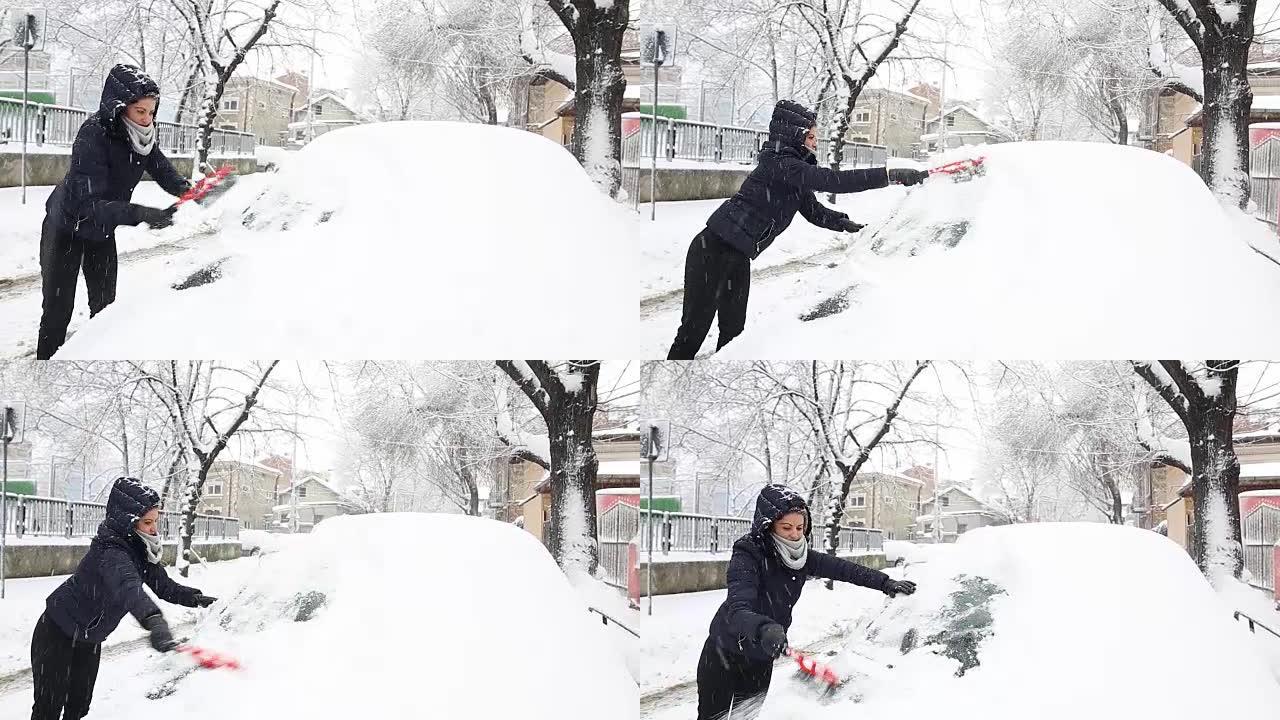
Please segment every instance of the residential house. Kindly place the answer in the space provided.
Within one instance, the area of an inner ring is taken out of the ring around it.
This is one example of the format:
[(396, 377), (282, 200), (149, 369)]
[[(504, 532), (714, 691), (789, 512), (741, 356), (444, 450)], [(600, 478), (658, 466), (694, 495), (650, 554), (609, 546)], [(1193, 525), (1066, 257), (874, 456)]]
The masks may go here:
[[(1268, 428), (1236, 433), (1234, 437), (1234, 448), (1240, 464), (1239, 492), (1280, 490), (1280, 424)], [(1166, 516), (1168, 537), (1190, 550), (1190, 528), (1196, 512), (1190, 477), (1175, 468), (1164, 468), (1169, 474), (1170, 482), (1179, 481), (1176, 495), (1163, 508)]]
[(982, 527), (1010, 524), (1011, 520), (1007, 514), (988, 504), (966, 489), (958, 485), (944, 486), (937, 496), (927, 498), (922, 501), (913, 528), (913, 539), (918, 542), (934, 542), (935, 532), (934, 524), (937, 519), (941, 520), (940, 534), (942, 542), (950, 543), (966, 532)]
[(273, 79), (265, 79), (249, 76), (237, 76), (229, 81), (222, 97), (216, 122), (220, 129), (254, 133), (258, 145), (280, 146), (285, 144), (293, 106), (299, 102), (305, 102), (305, 97), (298, 88)]
[(1007, 142), (1013, 139), (1011, 135), (993, 122), (987, 119), (976, 109), (965, 104), (956, 104), (940, 114), (929, 119), (921, 139), (926, 151), (930, 153), (966, 145), (974, 145)]
[[(296, 490), (297, 524), (299, 532), (308, 532), (318, 523), (333, 516), (362, 513), (361, 508), (333, 486), (327, 478), (317, 473), (301, 473), (298, 479)], [(284, 487), (276, 499), (276, 505), (272, 508), (275, 515), (275, 527), (280, 530), (289, 530), (293, 527), (294, 487)]]
[(1157, 530), (1165, 526), (1167, 517), (1166, 508), (1176, 499), (1186, 476), (1175, 468), (1159, 463), (1151, 463), (1148, 467), (1144, 467), (1137, 478), (1137, 487), (1133, 497), (1133, 511), (1136, 526), (1148, 530)]
[(842, 522), (845, 526), (883, 529), (885, 539), (910, 539), (917, 515), (923, 499), (925, 483), (918, 479), (895, 473), (863, 472), (856, 477), (849, 496)]
[[(278, 82), (297, 89), (298, 94), (290, 108), (292, 110), (296, 109), (306, 104), (311, 90), (309, 76), (305, 73), (291, 70), (274, 78)], [(324, 91), (318, 91), (318, 94), (324, 94)]]
[(198, 513), (239, 518), (242, 528), (264, 530), (269, 528), (273, 521), (273, 507), (276, 503), (277, 489), (282, 473), (277, 469), (256, 463), (248, 463), (232, 460), (219, 460), (211, 465), (197, 511)]
[(346, 100), (331, 92), (327, 92), (293, 110), (292, 121), (288, 124), (289, 144), (299, 145), (307, 143), (310, 139), (341, 128), (369, 122), (369, 118), (351, 107)]
[[(47, 51), (33, 50), (29, 53), (28, 86), (28, 97), (31, 102), (50, 103), (56, 102), (51, 71), (51, 56)], [(23, 89), (24, 65), (24, 54), (20, 47), (7, 45), (0, 48), (0, 97), (21, 98)]]
[[(545, 524), (549, 521), (551, 502), (549, 472), (536, 463), (512, 453), (498, 461), (493, 468), (494, 473), (489, 495), (488, 506), (491, 517), (501, 521), (520, 524), (541, 540)], [(593, 434), (593, 446), (598, 459), (596, 490), (640, 487), (639, 430), (635, 427), (597, 429)]]
[[(571, 143), (576, 117), (573, 91), (558, 83), (539, 77), (530, 82), (526, 99), (527, 113), (527, 129), (567, 146)], [(640, 65), (640, 36), (636, 30), (626, 30), (624, 34), (620, 58), (626, 83), (622, 113), (639, 112), (642, 100), (649, 104), (653, 97), (653, 68)], [(663, 66), (658, 73), (658, 105), (675, 105), (681, 102), (682, 67), (677, 66)], [(572, 55), (572, 43), (566, 38), (559, 44), (552, 44), (551, 50)]]
[(921, 139), (929, 112), (930, 98), (879, 88), (868, 88), (860, 94), (852, 116), (846, 139), (851, 142), (869, 143), (886, 146), (891, 157), (916, 157), (921, 151)]

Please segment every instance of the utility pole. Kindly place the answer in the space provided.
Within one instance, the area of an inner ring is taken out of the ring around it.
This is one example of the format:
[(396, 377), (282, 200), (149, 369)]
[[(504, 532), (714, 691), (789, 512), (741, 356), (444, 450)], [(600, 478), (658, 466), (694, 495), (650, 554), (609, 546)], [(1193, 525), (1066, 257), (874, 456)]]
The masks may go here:
[(939, 433), (937, 421), (937, 416), (935, 413), (935, 434), (934, 465), (933, 472), (935, 488), (934, 505), (934, 540), (935, 544), (942, 542), (941, 488), (940, 469), (938, 460), (939, 454), (939, 449), (938, 445)]
[(298, 528), (297, 461), (296, 457), (297, 439), (297, 408), (295, 399), (293, 432), (291, 456), (290, 475), (291, 507), (290, 513), (291, 521), (291, 534), (297, 534)]
[[(944, 31), (943, 58), (941, 72), (941, 82), (939, 94), (939, 151), (947, 150), (946, 139), (947, 135), (946, 126), (946, 81), (947, 58), (949, 47), (949, 36), (950, 26), (948, 25)], [(937, 479), (935, 475), (935, 484)]]
[(310, 68), (308, 77), (307, 96), (308, 103), (307, 108), (307, 128), (308, 144), (314, 140), (313, 116), (314, 114), (313, 99), (315, 80), (314, 66), (315, 60), (316, 31), (314, 22), (313, 21), (312, 45), (310, 55)]

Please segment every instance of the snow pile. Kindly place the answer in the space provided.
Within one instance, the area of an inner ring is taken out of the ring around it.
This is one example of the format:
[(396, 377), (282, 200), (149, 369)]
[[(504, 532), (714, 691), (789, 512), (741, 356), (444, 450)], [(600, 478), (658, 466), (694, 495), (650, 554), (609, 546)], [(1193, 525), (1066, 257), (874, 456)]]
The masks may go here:
[[(783, 300), (754, 298), (746, 333), (725, 348), (729, 358), (807, 358), (837, 355), (902, 357), (908, 355), (1063, 357), (1184, 355), (1196, 352), (1208, 331), (1232, 353), (1259, 356), (1280, 352), (1280, 335), (1256, 330), (1280, 324), (1280, 264), (1259, 254), (1275, 244), (1259, 224), (1218, 203), (1191, 169), (1166, 156), (1135, 148), (1093, 143), (1035, 142), (960, 149), (986, 158), (986, 175), (963, 183), (936, 176), (911, 190), (889, 222), (859, 234), (865, 243), (852, 250), (843, 272), (831, 273)], [(1207, 299), (1230, 296), (1235, 312)], [(836, 312), (813, 313), (822, 306), (836, 306)]]
[[(542, 546), (527, 533), (504, 523), (457, 515), (383, 514), (332, 518), (317, 526), (305, 542), (262, 558), (259, 571), (239, 593), (215, 605), (216, 616), (199, 626), (192, 642), (237, 656), (245, 666), (241, 672), (198, 672), (177, 682), (173, 694), (157, 701), (121, 696), (117, 707), (94, 706), (107, 717), (123, 717), (146, 708), (153, 714), (202, 720), (235, 717), (521, 718), (555, 720), (638, 717), (637, 688), (605, 632)], [(179, 673), (168, 658), (158, 661), (148, 680), (157, 685)]]
[(1129, 527), (1096, 524), (1046, 523), (980, 529), (963, 535), (952, 552), (906, 573), (921, 586), (916, 595), (890, 603), (887, 611), (862, 625), (832, 664), (851, 679), (829, 706), (815, 703), (810, 689), (784, 684), (766, 700), (763, 718), (931, 717), (944, 715), (998, 720), (1033, 717), (1051, 720), (1087, 717), (1156, 717), (1185, 720), (1213, 717), (1265, 717), (1280, 706), (1280, 687), (1248, 632), (1230, 613), (1181, 548), (1158, 534)]
[(628, 318), (635, 317), (637, 303), (626, 212), (598, 192), (568, 152), (545, 138), (521, 130), (464, 123), (399, 122), (355, 126), (327, 133), (297, 153), (269, 181), (266, 191), (235, 186), (223, 198), (223, 232), (204, 248), (208, 263), (200, 272), (176, 271), (171, 283), (187, 289), (128, 292), (68, 342), (59, 357), (430, 357), (442, 359), (505, 356), (628, 355), (634, 344)]
[(264, 555), (279, 552), (307, 539), (308, 535), (295, 535), (284, 533), (274, 533), (260, 530), (242, 529), (239, 535), (243, 555), (258, 554)]

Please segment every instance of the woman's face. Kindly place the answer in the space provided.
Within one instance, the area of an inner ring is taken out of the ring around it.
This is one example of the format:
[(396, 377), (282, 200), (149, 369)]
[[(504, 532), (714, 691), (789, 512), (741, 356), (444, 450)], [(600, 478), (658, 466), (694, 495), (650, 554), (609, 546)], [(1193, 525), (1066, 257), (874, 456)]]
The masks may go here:
[(806, 518), (804, 513), (798, 512), (788, 512), (775, 521), (773, 529), (774, 533), (783, 538), (792, 542), (796, 542), (802, 539), (805, 533), (805, 526)]
[(144, 127), (148, 127), (153, 123), (157, 102), (156, 98), (150, 97), (143, 97), (126, 106), (125, 111), (126, 117), (136, 124)]
[(139, 532), (147, 535), (154, 536), (158, 534), (157, 522), (159, 517), (159, 512), (158, 508), (153, 508), (145, 513), (139, 520), (135, 522), (134, 528)]
[(805, 146), (812, 152), (816, 153), (817, 147), (817, 131), (815, 127), (809, 129), (804, 141)]

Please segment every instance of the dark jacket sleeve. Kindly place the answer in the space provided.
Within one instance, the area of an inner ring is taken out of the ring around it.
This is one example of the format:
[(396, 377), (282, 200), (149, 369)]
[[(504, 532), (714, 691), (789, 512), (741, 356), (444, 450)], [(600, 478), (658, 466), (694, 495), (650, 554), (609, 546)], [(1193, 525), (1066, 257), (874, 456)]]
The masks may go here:
[(200, 594), (200, 590), (181, 585), (171, 579), (160, 565), (151, 564), (146, 569), (145, 583), (155, 592), (158, 597), (167, 602), (188, 607), (197, 607), (196, 596)]
[(778, 179), (783, 182), (809, 192), (850, 193), (885, 187), (888, 185), (887, 169), (883, 168), (873, 168), (835, 171), (831, 169), (811, 164), (799, 158), (788, 156), (780, 156), (777, 171)]
[(799, 210), (808, 222), (816, 226), (838, 231), (843, 230), (842, 223), (848, 219), (847, 215), (829, 208), (821, 203), (812, 193), (804, 192)]
[(853, 584), (871, 589), (883, 591), (885, 584), (890, 578), (883, 572), (825, 553), (817, 552), (810, 550), (805, 569), (808, 575)]
[(101, 574), (106, 591), (119, 600), (124, 607), (140, 622), (151, 615), (160, 614), (160, 609), (143, 590), (143, 583), (126, 549), (115, 547), (103, 549)]
[(186, 192), (190, 187), (189, 181), (182, 177), (163, 153), (157, 145), (149, 154), (147, 168), (148, 174), (168, 193), (176, 197)]
[(70, 170), (67, 177), (67, 203), (76, 224), (87, 220), (106, 228), (112, 228), (122, 225), (137, 225), (139, 221), (134, 204), (125, 201), (108, 200), (103, 197), (110, 185), (110, 173), (106, 163), (108, 138), (104, 129), (97, 122), (86, 122), (81, 128), (73, 145)]
[(756, 638), (762, 626), (772, 620), (754, 610), (760, 592), (759, 559), (758, 551), (748, 538), (743, 538), (735, 542), (727, 571), (727, 601), (728, 609), (726, 620), (732, 633), (741, 637)]

